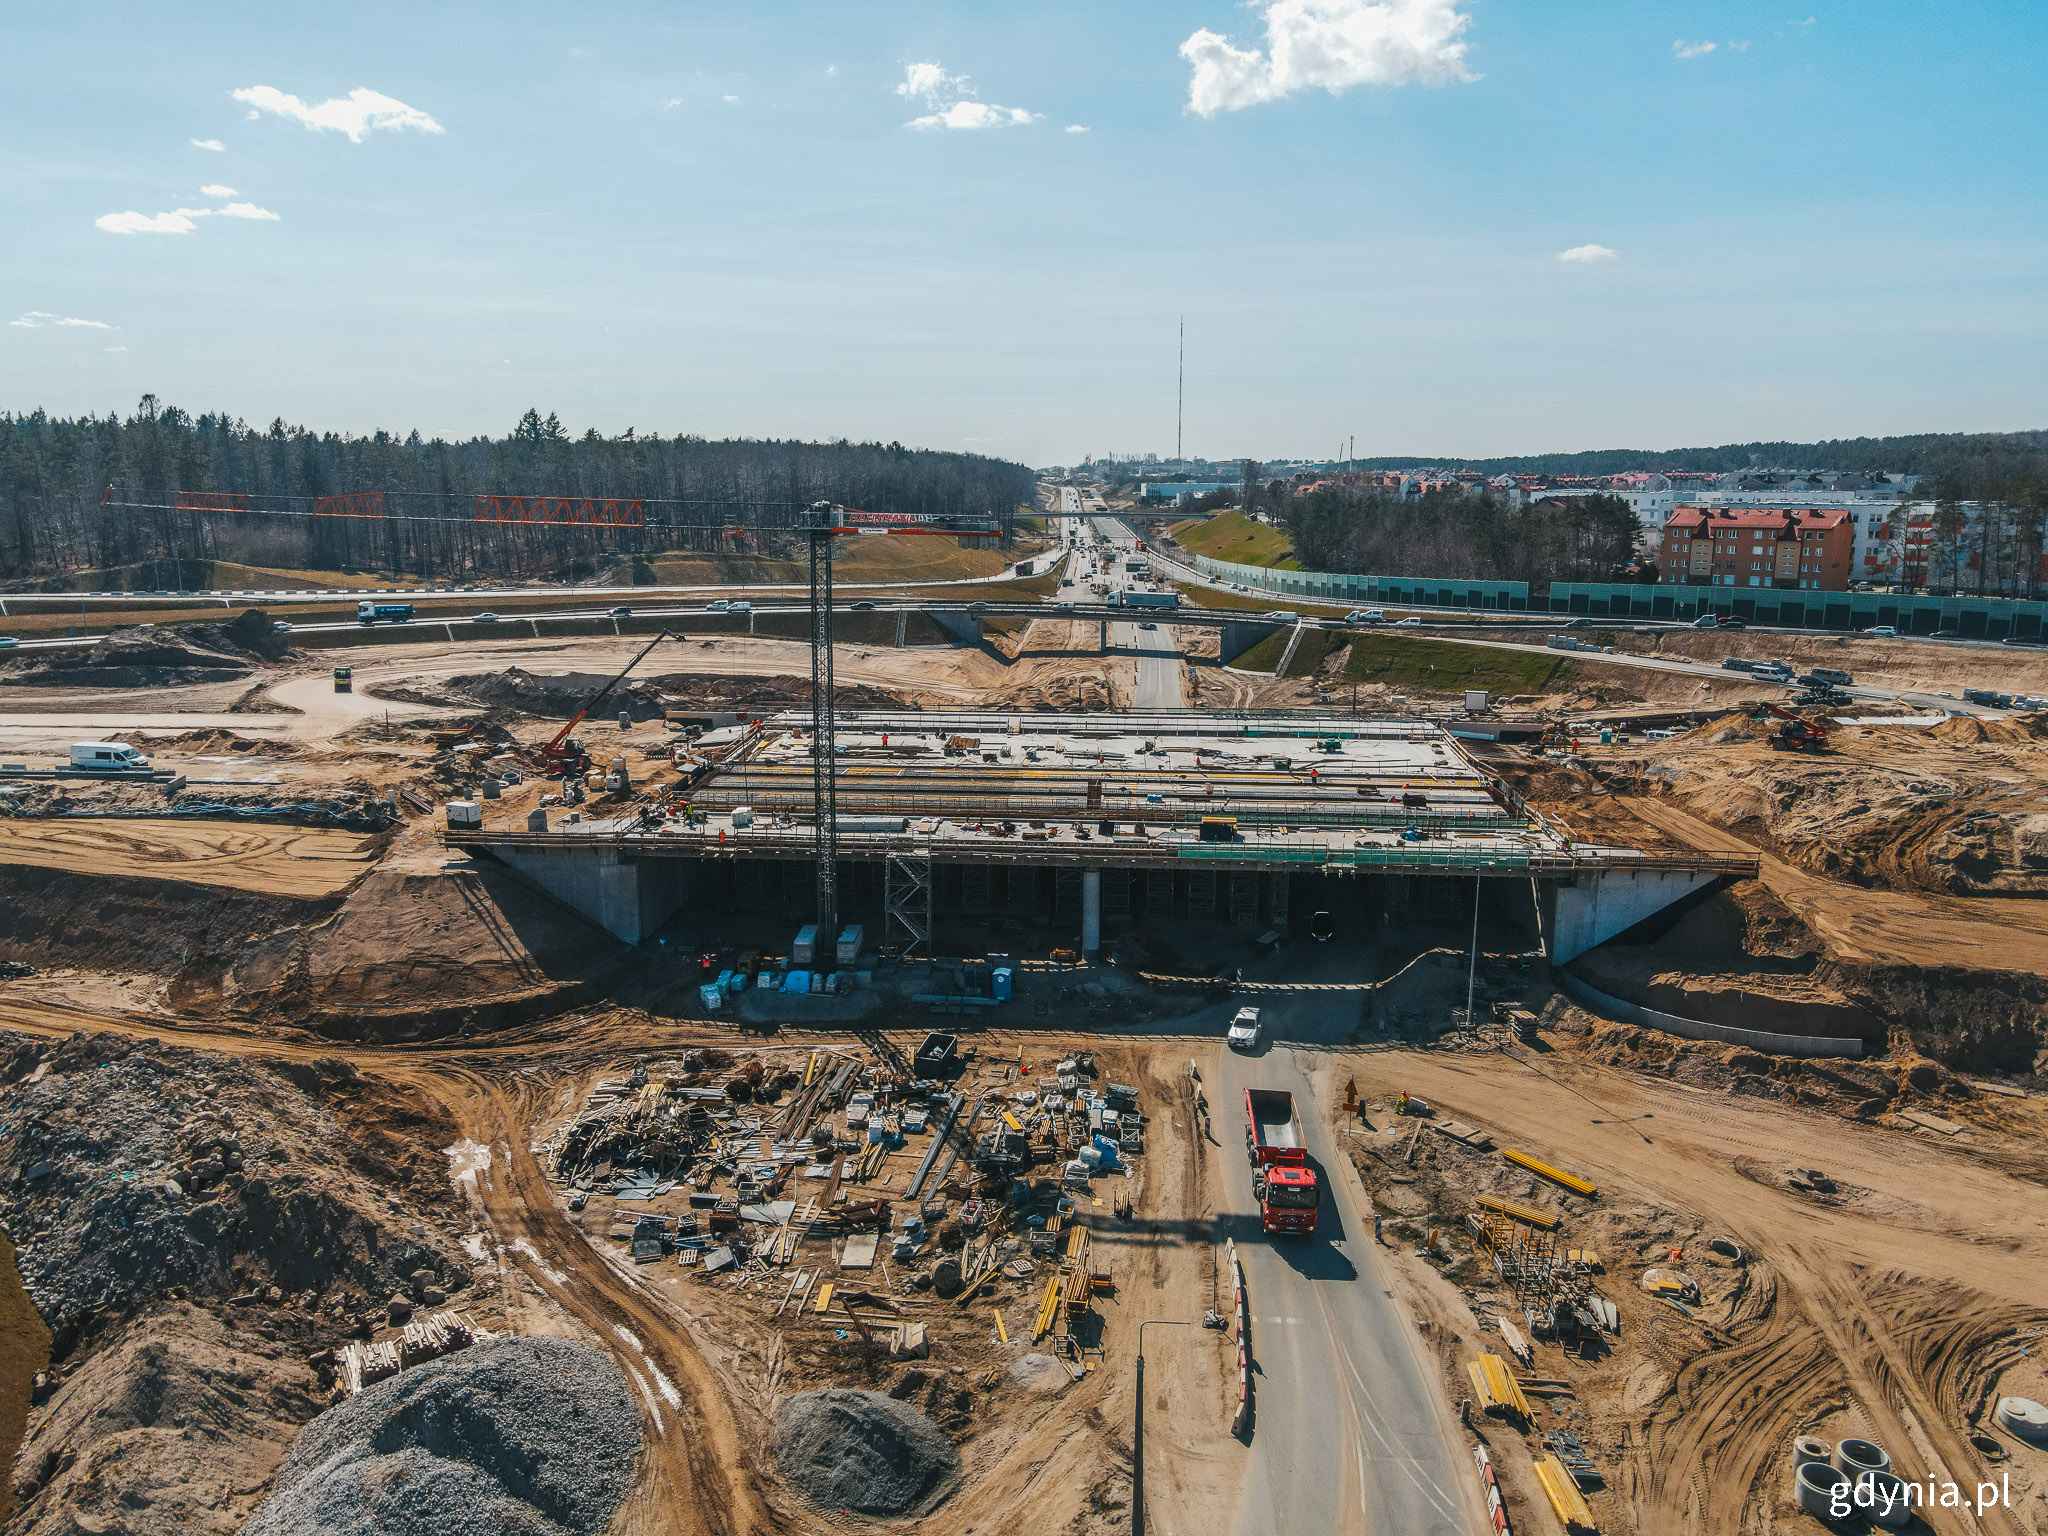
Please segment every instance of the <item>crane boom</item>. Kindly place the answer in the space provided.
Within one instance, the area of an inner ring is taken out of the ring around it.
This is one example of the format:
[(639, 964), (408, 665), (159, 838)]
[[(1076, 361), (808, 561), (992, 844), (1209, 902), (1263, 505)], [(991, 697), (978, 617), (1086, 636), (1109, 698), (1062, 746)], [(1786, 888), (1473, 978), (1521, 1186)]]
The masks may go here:
[(588, 714), (601, 705), (649, 653), (664, 639), (679, 639), (673, 632), (662, 630), (616, 674), (592, 694), (576, 711), (556, 735), (542, 750), (543, 761), (552, 769), (558, 768), (565, 772), (572, 772), (588, 759), (572, 739), (572, 733)]

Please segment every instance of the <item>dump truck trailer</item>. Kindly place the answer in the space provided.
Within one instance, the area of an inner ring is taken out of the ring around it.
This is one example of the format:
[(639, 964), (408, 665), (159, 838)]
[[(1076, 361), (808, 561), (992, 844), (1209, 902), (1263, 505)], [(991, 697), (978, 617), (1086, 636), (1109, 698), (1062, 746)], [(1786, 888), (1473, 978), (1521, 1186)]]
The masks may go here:
[(1320, 1193), (1316, 1172), (1309, 1166), (1301, 1124), (1290, 1092), (1252, 1088), (1246, 1091), (1247, 1124), (1246, 1135), (1248, 1159), (1253, 1168), (1254, 1191), (1261, 1205), (1262, 1229), (1269, 1234), (1305, 1235), (1315, 1230)]

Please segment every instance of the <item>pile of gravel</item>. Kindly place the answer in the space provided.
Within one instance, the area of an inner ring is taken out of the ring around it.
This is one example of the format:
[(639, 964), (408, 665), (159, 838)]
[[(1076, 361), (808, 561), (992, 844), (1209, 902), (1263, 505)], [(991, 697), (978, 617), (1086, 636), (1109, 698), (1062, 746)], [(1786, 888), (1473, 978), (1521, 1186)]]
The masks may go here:
[(958, 1456), (944, 1434), (920, 1412), (904, 1403), (873, 1391), (830, 1389), (792, 1396), (775, 1413), (771, 1448), (779, 1471), (823, 1506), (877, 1516), (928, 1512), (952, 1492), (961, 1470)]
[(245, 1529), (245, 1536), (577, 1536), (594, 1536), (608, 1529), (614, 1512), (634, 1482), (641, 1446), (641, 1422), (622, 1374), (602, 1351), (567, 1340), (534, 1337), (482, 1344), (390, 1377), (316, 1418), (306, 1427), (278, 1471), (275, 1490)]

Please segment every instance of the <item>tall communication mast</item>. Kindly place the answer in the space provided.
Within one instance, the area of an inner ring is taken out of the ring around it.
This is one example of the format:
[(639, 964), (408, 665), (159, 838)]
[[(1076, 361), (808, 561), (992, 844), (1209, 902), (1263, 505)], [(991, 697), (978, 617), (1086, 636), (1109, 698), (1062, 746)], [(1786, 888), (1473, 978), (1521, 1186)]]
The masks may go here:
[(1179, 324), (1179, 358), (1177, 376), (1176, 441), (1176, 462), (1184, 462), (1182, 429), (1184, 410), (1185, 321), (1182, 315)]

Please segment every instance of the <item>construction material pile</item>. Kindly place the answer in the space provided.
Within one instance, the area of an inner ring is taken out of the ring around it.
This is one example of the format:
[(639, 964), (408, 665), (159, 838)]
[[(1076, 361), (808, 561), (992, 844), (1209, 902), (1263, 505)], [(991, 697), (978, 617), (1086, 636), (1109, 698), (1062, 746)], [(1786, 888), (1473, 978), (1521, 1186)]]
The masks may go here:
[(775, 1414), (771, 1449), (779, 1471), (821, 1506), (871, 1515), (897, 1515), (929, 1512), (955, 1489), (961, 1464), (950, 1442), (928, 1418), (905, 1403), (872, 1391), (830, 1389), (796, 1395), (786, 1400)]
[(275, 1492), (246, 1527), (246, 1536), (323, 1536), (376, 1532), (383, 1536), (590, 1536), (608, 1529), (614, 1512), (634, 1482), (641, 1446), (641, 1422), (621, 1373), (601, 1351), (573, 1341), (537, 1337), (483, 1344), (376, 1384), (308, 1424), (278, 1472)]
[(0, 1216), (17, 1243), (17, 1266), (36, 1306), (62, 1344), (81, 1319), (155, 1298), (171, 1287), (189, 1287), (195, 1299), (242, 1300), (245, 1304), (320, 1301), (336, 1311), (365, 1309), (415, 1282), (460, 1291), (471, 1278), (452, 1237), (436, 1235), (420, 1215), (397, 1215), (364, 1186), (359, 1149), (317, 1095), (323, 1067), (339, 1091), (360, 1091), (353, 1070), (338, 1062), (289, 1069), (307, 1085), (248, 1061), (108, 1034), (79, 1034), (61, 1043), (0, 1035), (0, 1148), (0, 1175), (8, 1186)]

